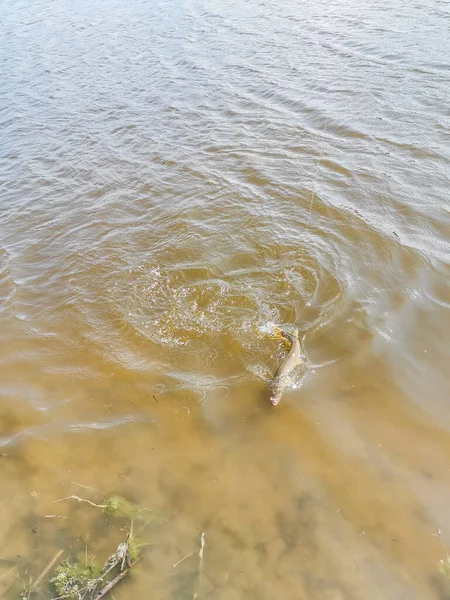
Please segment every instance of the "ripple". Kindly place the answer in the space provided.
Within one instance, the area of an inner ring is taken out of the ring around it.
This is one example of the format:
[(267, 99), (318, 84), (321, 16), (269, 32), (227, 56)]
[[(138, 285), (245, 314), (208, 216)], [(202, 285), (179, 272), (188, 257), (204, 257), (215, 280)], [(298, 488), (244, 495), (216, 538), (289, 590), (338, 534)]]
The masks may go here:
[[(2, 482), (19, 500), (2, 524), (13, 532), (4, 538), (9, 552), (23, 556), (30, 542), (27, 520), (20, 517), (21, 493), (28, 513), (31, 488), (52, 501), (73, 468), (102, 490), (117, 489), (119, 464), (128, 489), (174, 513), (165, 525), (163, 547), (174, 546), (171, 560), (155, 546), (155, 565), (176, 564), (200, 531), (206, 531), (208, 568), (219, 595), (237, 597), (379, 598), (381, 584), (385, 597), (434, 597), (439, 546), (429, 532), (442, 527), (444, 501), (435, 503), (436, 489), (444, 499), (448, 477), (449, 240), (448, 7), (443, 1), (405, 2), (274, 3), (268, 0), (167, 0), (101, 3), (15, 0), (1, 3), (0, 88), (0, 315), (0, 443), (22, 460), (5, 464)], [(291, 392), (276, 412), (268, 405), (266, 381), (288, 349), (269, 334), (271, 322), (294, 325), (301, 330), (308, 368), (298, 372)], [(130, 598), (162, 583), (160, 596), (191, 594), (149, 567), (146, 582), (130, 581)], [(354, 555), (364, 566), (364, 577), (354, 578)]]

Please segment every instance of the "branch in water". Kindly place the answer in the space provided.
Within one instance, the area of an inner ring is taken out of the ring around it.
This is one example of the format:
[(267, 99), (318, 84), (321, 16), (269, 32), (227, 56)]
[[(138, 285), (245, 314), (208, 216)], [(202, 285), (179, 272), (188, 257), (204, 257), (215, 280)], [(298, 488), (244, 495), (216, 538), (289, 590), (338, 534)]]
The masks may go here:
[(106, 508), (106, 505), (101, 505), (94, 503), (87, 499), (81, 498), (75, 495), (71, 495), (73, 496), (66, 497), (55, 501), (52, 503), (57, 503), (71, 499), (76, 500), (81, 503), (82, 502), (87, 503), (95, 507), (102, 508), (102, 509)]
[(103, 588), (97, 595), (94, 600), (101, 600), (118, 582), (122, 580), (131, 569), (137, 563), (139, 559), (137, 559), (128, 569), (122, 572), (118, 575)]

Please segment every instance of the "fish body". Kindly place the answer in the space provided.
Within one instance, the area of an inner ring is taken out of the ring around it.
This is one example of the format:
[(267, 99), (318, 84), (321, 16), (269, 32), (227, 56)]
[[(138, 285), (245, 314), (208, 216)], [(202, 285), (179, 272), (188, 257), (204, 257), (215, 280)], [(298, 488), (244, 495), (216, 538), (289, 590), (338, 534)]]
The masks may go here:
[(279, 367), (269, 385), (271, 392), (270, 400), (273, 406), (278, 404), (286, 387), (291, 383), (290, 373), (302, 362), (303, 356), (297, 330), (293, 333), (282, 330), (280, 330), (283, 336), (291, 342), (292, 346), (288, 354)]

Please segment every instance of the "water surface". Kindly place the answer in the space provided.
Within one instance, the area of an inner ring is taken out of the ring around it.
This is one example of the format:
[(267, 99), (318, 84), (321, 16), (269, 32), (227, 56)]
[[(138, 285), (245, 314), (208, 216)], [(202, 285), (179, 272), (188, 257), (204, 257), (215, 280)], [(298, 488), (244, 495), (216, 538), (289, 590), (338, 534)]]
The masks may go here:
[[(444, 0), (299, 2), (212, 0), (9, 1), (0, 6), (0, 436), (1, 450), (0, 591), (5, 594), (19, 573), (35, 578), (60, 548), (70, 560), (84, 547), (103, 560), (122, 537), (125, 523), (105, 520), (91, 505), (52, 502), (75, 493), (99, 502), (114, 492), (165, 515), (165, 523), (146, 532), (149, 551), (135, 573), (114, 590), (114, 598), (213, 599), (421, 600), (450, 598), (450, 586), (436, 566), (445, 556), (434, 534), (440, 528), (443, 542), (450, 546), (450, 384), (450, 195), (450, 4)], [(308, 363), (275, 411), (269, 404), (263, 373), (274, 371), (287, 348), (267, 333), (270, 323), (290, 323), (300, 328)], [(201, 582), (197, 577), (201, 533), (206, 541)]]

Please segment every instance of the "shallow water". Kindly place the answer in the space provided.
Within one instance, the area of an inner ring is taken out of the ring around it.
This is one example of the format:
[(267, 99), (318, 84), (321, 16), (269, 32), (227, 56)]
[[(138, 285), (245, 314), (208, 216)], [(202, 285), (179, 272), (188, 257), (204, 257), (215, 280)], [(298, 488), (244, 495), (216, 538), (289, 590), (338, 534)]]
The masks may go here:
[[(449, 401), (450, 309), (450, 4), (441, 0), (314, 3), (306, 2), (179, 0), (158, 1), (14, 0), (1, 4), (0, 73), (0, 455), (0, 593), (12, 595), (16, 580), (34, 580), (60, 548), (69, 560), (85, 549), (104, 561), (130, 524), (103, 517), (99, 509), (74, 501), (52, 502), (75, 493), (100, 503), (113, 492), (164, 515), (163, 523), (145, 530), (144, 541), (151, 544), (137, 570), (114, 590), (114, 598), (211, 599), (450, 599), (450, 584), (437, 568), (445, 555), (434, 533), (440, 528), (443, 542), (450, 548), (450, 405)], [(287, 348), (270, 334), (271, 322), (298, 326), (309, 363), (275, 410), (269, 405), (264, 373), (273, 373)], [(202, 532), (206, 542), (200, 582), (198, 556)], [(44, 585), (34, 597), (51, 598)]]

